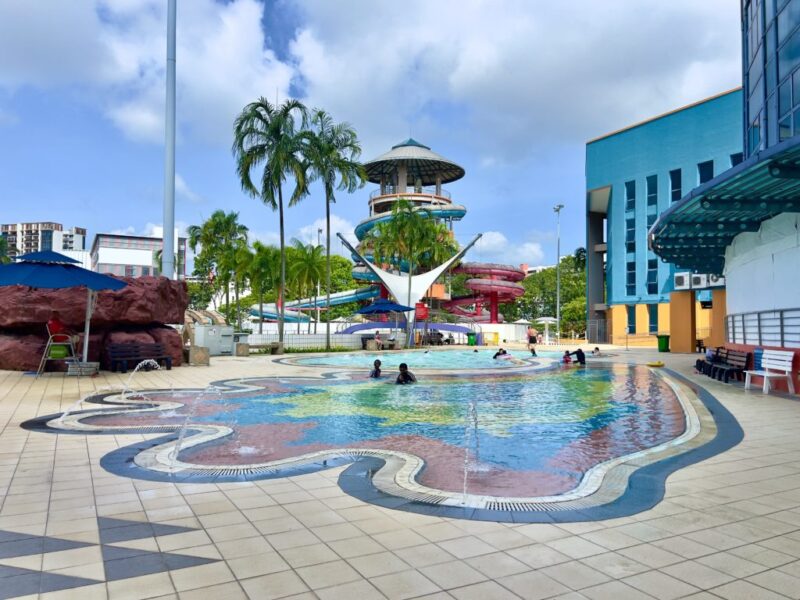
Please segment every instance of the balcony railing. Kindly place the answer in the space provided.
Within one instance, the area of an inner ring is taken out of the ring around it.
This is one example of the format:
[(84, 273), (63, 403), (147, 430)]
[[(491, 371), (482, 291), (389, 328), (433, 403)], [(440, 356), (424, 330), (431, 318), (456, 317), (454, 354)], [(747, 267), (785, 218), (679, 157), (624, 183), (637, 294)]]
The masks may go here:
[(726, 341), (730, 343), (736, 343), (763, 346), (771, 346), (791, 348), (800, 348), (800, 308), (755, 312), (727, 315), (725, 320), (726, 328)]
[(418, 194), (442, 197), (449, 200), (451, 197), (449, 191), (442, 189), (437, 193), (435, 186), (420, 186), (422, 187), (407, 186), (405, 190), (401, 191), (399, 187), (390, 185), (388, 186), (384, 186), (383, 190), (379, 189), (373, 190), (370, 194), (370, 199), (373, 199), (377, 197), (391, 195), (405, 195), (403, 194), (411, 195)]

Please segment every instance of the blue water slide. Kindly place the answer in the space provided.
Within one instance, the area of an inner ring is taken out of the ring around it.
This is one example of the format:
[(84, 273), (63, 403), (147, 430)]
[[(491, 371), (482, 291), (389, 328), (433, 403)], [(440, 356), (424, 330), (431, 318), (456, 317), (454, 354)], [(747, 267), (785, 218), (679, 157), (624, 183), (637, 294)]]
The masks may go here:
[[(373, 286), (331, 294), (329, 305), (326, 296), (322, 295), (318, 297), (315, 304), (314, 298), (309, 298), (286, 302), (285, 321), (290, 323), (309, 322), (310, 316), (297, 312), (298, 309), (314, 309), (318, 306), (322, 308), (339, 305), (351, 302), (369, 300), (379, 295), (379, 288)], [(250, 315), (273, 321), (278, 319), (277, 305), (273, 303), (261, 305), (253, 305), (249, 311)]]
[[(389, 322), (371, 322), (355, 324), (335, 333), (339, 334), (350, 334), (365, 330), (388, 329), (395, 329), (394, 321)], [(434, 329), (439, 331), (443, 331), (466, 334), (476, 332), (474, 330), (462, 325), (446, 323), (428, 323), (428, 329)], [(421, 330), (425, 329), (426, 323), (422, 322), (415, 322), (415, 329)], [(404, 324), (401, 324), (401, 328), (405, 328)]]
[[(449, 219), (460, 220), (466, 215), (466, 208), (460, 205), (450, 204), (442, 206), (426, 206), (420, 208), (426, 210), (434, 219)], [(388, 221), (392, 219), (392, 212), (386, 212), (366, 219), (360, 222), (355, 228), (355, 234), (358, 240), (362, 240), (364, 237), (376, 224)]]

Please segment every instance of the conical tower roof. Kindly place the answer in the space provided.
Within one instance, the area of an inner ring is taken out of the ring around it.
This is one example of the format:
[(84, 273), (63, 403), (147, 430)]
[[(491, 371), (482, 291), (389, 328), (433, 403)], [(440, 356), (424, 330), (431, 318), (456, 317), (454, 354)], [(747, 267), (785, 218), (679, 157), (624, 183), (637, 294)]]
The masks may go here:
[(434, 152), (428, 147), (413, 139), (410, 138), (394, 146), (391, 150), (364, 164), (369, 181), (373, 183), (381, 183), (381, 175), (390, 175), (396, 172), (398, 163), (406, 163), (409, 182), (413, 183), (418, 177), (423, 185), (434, 185), (436, 181), (436, 176), (440, 174), (442, 183), (447, 183), (455, 181), (463, 177), (466, 173), (462, 167)]

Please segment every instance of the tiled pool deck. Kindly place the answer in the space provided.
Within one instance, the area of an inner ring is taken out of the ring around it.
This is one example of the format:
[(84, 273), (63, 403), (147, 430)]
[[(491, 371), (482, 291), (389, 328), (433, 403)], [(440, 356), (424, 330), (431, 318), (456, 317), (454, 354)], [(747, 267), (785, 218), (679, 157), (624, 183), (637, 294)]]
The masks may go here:
[[(127, 377), (105, 373), (93, 380), (48, 376), (38, 380), (18, 373), (0, 373), (0, 598), (336, 598), (367, 600), (371, 598), (659, 598), (800, 599), (800, 402), (718, 383), (692, 374), (693, 355), (666, 355), (667, 366), (706, 387), (738, 420), (746, 436), (741, 444), (712, 458), (678, 471), (668, 478), (665, 499), (653, 509), (627, 517), (595, 522), (523, 525), (450, 519), (397, 511), (368, 504), (342, 492), (336, 481), (344, 467), (295, 477), (240, 483), (205, 484), (153, 482), (116, 476), (99, 467), (100, 458), (112, 450), (154, 437), (139, 435), (57, 435), (23, 430), (18, 426), (27, 419), (63, 410), (96, 389), (120, 386)], [(303, 368), (272, 364), (267, 357), (215, 359), (211, 366), (136, 374), (134, 388), (196, 387), (224, 378), (305, 373)], [(619, 358), (643, 363), (657, 356), (649, 351), (619, 351)]]

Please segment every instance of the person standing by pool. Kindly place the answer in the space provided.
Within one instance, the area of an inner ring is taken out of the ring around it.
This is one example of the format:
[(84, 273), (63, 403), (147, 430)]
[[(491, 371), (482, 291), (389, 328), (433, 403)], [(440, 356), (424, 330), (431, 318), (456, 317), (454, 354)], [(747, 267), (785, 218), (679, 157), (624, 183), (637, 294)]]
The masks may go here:
[(535, 345), (537, 341), (537, 331), (531, 324), (527, 329), (528, 344), (527, 346), (529, 350), (531, 350), (533, 355), (535, 356)]
[(373, 364), (373, 368), (370, 372), (369, 377), (372, 378), (381, 378), (381, 366), (382, 364), (380, 360), (376, 359)]
[(396, 384), (401, 385), (409, 384), (417, 382), (416, 378), (413, 373), (408, 370), (408, 365), (405, 363), (401, 363), (399, 366), (399, 373), (396, 380)]
[(380, 334), (378, 330), (376, 330), (374, 338), (376, 345), (377, 350), (382, 350), (383, 343), (381, 339)]

